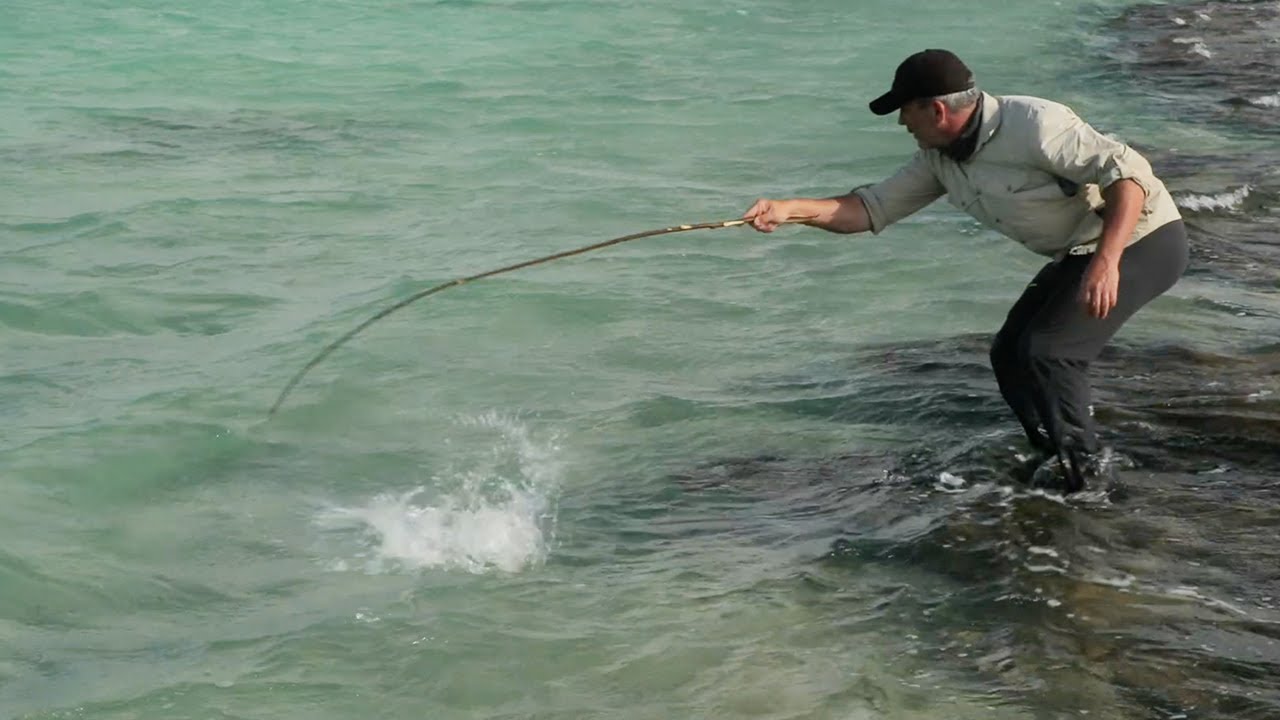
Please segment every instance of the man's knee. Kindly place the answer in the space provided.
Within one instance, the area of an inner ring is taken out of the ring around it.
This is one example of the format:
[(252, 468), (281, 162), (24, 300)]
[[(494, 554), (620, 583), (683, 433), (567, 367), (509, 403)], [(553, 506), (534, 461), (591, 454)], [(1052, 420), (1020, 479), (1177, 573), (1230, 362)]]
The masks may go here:
[(1018, 365), (1020, 360), (1020, 353), (1017, 341), (1004, 333), (998, 333), (995, 337), (989, 351), (991, 366), (997, 375), (1007, 372)]
[(1095, 352), (1083, 351), (1076, 342), (1055, 333), (1041, 332), (1028, 332), (1021, 337), (1017, 349), (1017, 360), (1019, 365), (1035, 376), (1040, 377), (1048, 374), (1072, 376), (1087, 372)]
[(1059, 353), (1049, 352), (1028, 343), (1019, 350), (1019, 363), (1027, 372), (1040, 381), (1060, 383), (1069, 378), (1073, 380), (1087, 374), (1090, 365), (1089, 361), (1065, 356)]

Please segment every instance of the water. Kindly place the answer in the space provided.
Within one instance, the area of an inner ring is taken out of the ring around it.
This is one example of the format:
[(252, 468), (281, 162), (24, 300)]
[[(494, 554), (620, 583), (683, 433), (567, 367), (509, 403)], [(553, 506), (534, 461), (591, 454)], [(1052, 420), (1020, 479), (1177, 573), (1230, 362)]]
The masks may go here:
[[(1276, 2), (1117, 6), (1071, 1), (1026, 6), (870, 3), (586, 4), (573, 1), (41, 4), (19, 0), (0, 12), (0, 383), (4, 501), (0, 510), (0, 716), (20, 718), (683, 717), (851, 718), (1280, 717), (1280, 620), (1275, 518), (1280, 502), (1280, 304), (1277, 300)], [(865, 109), (905, 51), (951, 46), (991, 92), (1052, 96), (1147, 152), (1186, 212), (1195, 249), (1188, 277), (1129, 324), (1098, 366), (1097, 409), (1129, 497), (1090, 493), (1071, 501), (1015, 483), (1017, 440), (986, 367), (985, 344), (1039, 260), (940, 204), (873, 239), (789, 227), (767, 237), (735, 228), (647, 239), (450, 290), (390, 317), (327, 359), (269, 422), (264, 414), (288, 378), (325, 344), (385, 305), (439, 282), (644, 229), (736, 217), (758, 196), (833, 194), (892, 172), (912, 149), (908, 135)]]

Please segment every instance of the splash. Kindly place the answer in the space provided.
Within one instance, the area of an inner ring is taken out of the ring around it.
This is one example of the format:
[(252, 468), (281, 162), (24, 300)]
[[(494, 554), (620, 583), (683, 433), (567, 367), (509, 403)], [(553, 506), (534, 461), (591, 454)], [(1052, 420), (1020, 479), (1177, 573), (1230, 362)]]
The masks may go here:
[[(478, 430), (488, 438), (479, 458), (471, 458), (472, 468), (452, 471), (435, 480), (432, 486), (419, 486), (407, 492), (378, 494), (360, 506), (330, 508), (317, 519), (325, 529), (357, 534), (365, 548), (353, 562), (366, 572), (381, 573), (432, 568), (461, 569), (474, 573), (496, 571), (517, 572), (545, 561), (554, 531), (555, 510), (554, 499), (561, 471), (554, 442), (536, 442), (522, 423), (493, 413), (459, 421), (461, 427)], [(339, 560), (332, 565), (335, 570), (351, 570), (353, 561)]]

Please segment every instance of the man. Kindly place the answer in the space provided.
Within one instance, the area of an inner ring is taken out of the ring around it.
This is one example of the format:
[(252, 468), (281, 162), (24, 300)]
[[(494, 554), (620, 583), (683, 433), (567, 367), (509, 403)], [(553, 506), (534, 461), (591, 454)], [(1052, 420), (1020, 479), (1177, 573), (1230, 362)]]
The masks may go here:
[(999, 389), (1034, 447), (1048, 456), (1057, 455), (1065, 473), (1065, 492), (1080, 491), (1097, 468), (1098, 443), (1090, 411), (1089, 365), (1121, 325), (1141, 307), (1170, 288), (1184, 272), (1188, 259), (1187, 234), (1176, 206), (1146, 160), (1128, 146), (1100, 134), (1064, 105), (1028, 96), (996, 97), (979, 91), (965, 63), (949, 51), (932, 49), (913, 54), (899, 65), (890, 90), (870, 103), (873, 114), (896, 113), (921, 150), (890, 179), (827, 199), (758, 200), (744, 215), (758, 231), (769, 232), (785, 221), (798, 221), (837, 233), (878, 232), (945, 195), (952, 204), (1034, 252), (1052, 258), (1024, 290), (995, 338), (990, 355)]

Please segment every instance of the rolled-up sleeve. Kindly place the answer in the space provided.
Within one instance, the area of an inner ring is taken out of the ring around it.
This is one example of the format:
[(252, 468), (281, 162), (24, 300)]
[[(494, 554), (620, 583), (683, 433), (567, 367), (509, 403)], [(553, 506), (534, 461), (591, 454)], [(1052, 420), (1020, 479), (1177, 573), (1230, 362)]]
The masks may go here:
[(945, 194), (945, 189), (929, 166), (927, 159), (922, 151), (916, 153), (912, 161), (892, 176), (876, 184), (857, 188), (851, 191), (862, 200), (870, 221), (872, 232), (877, 234), (895, 222), (921, 209)]
[(1148, 161), (1127, 145), (1103, 135), (1072, 112), (1064, 108), (1062, 110), (1039, 118), (1042, 125), (1038, 149), (1040, 166), (1048, 172), (1081, 184), (1094, 184), (1103, 189), (1120, 180), (1127, 179), (1135, 181), (1149, 198), (1152, 194), (1154, 173)]

